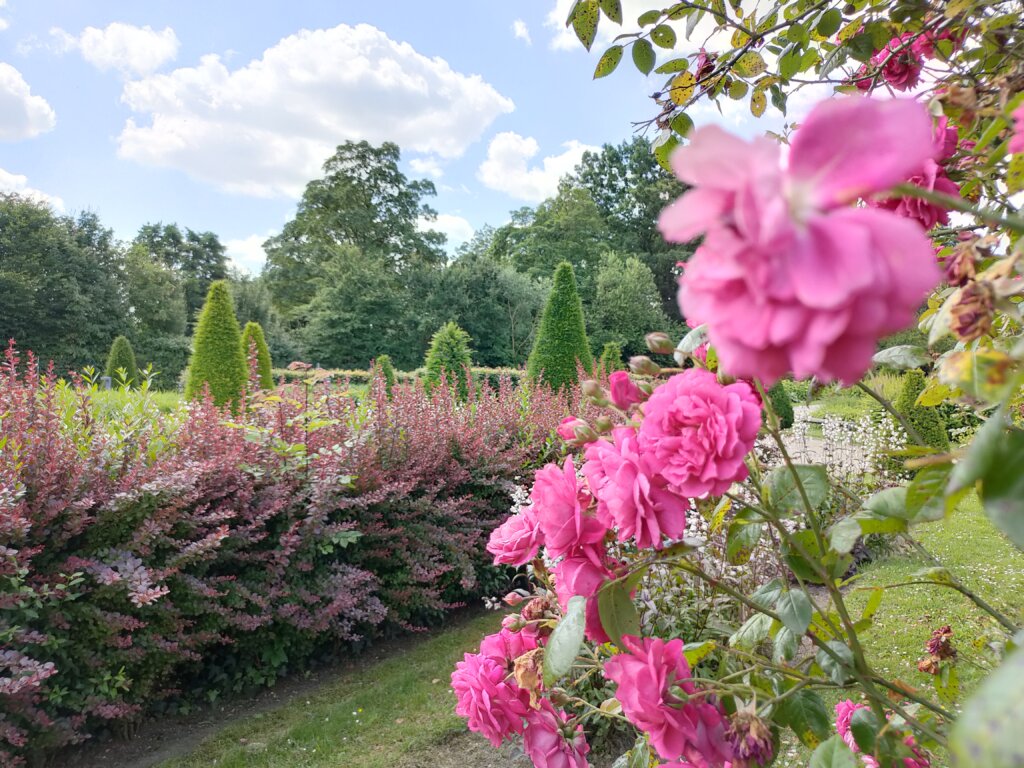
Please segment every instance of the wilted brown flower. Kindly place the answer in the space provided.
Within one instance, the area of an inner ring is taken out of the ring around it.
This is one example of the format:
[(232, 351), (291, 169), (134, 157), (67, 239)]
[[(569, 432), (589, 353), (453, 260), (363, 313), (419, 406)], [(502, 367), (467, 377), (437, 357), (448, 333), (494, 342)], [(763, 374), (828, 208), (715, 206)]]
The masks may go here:
[(535, 708), (539, 706), (540, 693), (542, 689), (544, 648), (536, 648), (516, 658), (514, 664), (514, 677), (517, 685), (529, 693), (531, 707)]
[(950, 255), (945, 258), (944, 265), (947, 282), (951, 285), (958, 286), (963, 286), (976, 276), (975, 262), (977, 254), (976, 238), (961, 243), (956, 246)]
[(952, 319), (951, 326), (956, 336), (963, 341), (970, 341), (980, 338), (991, 330), (994, 317), (995, 292), (991, 284), (986, 281), (969, 282), (961, 290), (961, 296), (951, 310)]
[(730, 720), (726, 735), (733, 748), (733, 758), (731, 763), (734, 768), (751, 768), (763, 766), (772, 760), (774, 749), (771, 731), (764, 721), (751, 712), (739, 711)]

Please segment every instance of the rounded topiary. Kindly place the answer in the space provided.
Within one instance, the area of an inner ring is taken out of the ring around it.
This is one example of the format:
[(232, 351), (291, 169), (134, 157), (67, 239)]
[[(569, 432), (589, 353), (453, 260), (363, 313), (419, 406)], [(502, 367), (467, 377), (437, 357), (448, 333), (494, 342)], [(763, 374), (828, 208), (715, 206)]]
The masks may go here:
[(396, 373), (390, 356), (385, 354), (376, 358), (372, 365), (383, 379), (385, 383), (386, 395), (390, 398), (397, 379)]
[(439, 384), (443, 375), (448, 384), (455, 386), (460, 397), (464, 399), (468, 396), (467, 370), (472, 364), (470, 348), (471, 336), (454, 322), (448, 322), (433, 335), (425, 360), (425, 373), (424, 380), (428, 390), (433, 388)]
[(916, 400), (926, 385), (925, 374), (919, 369), (912, 369), (905, 374), (902, 389), (893, 406), (914, 428), (927, 446), (940, 450), (949, 450), (948, 436), (944, 420), (936, 408), (917, 405)]
[(530, 379), (539, 379), (556, 389), (577, 383), (577, 366), (582, 365), (583, 369), (589, 371), (593, 369), (593, 361), (586, 335), (583, 312), (572, 265), (563, 261), (555, 270), (552, 288), (543, 312), (537, 336), (526, 367)]
[(779, 420), (780, 428), (786, 429), (792, 426), (794, 421), (794, 413), (789, 395), (786, 389), (781, 381), (774, 384), (767, 392), (773, 410)]
[(250, 320), (245, 326), (242, 333), (241, 346), (248, 369), (248, 364), (251, 347), (255, 343), (259, 384), (260, 388), (264, 390), (274, 389), (274, 383), (272, 369), (272, 361), (261, 324)]
[[(118, 335), (115, 339), (111, 347), (106, 364), (105, 375), (110, 378), (114, 384), (122, 384), (127, 385), (138, 384), (138, 367), (133, 349), (128, 339), (122, 335)], [(124, 373), (119, 373), (120, 369)]]
[(616, 342), (606, 342), (603, 347), (600, 359), (600, 365), (606, 375), (624, 368), (622, 357), (622, 348), (620, 344)]
[(240, 327), (234, 313), (231, 295), (226, 281), (220, 280), (211, 284), (197, 323), (193, 338), (193, 346), (185, 392), (186, 397), (191, 399), (201, 394), (207, 385), (215, 403), (221, 405), (226, 403), (237, 404), (245, 387), (248, 376), (246, 358), (242, 352)]

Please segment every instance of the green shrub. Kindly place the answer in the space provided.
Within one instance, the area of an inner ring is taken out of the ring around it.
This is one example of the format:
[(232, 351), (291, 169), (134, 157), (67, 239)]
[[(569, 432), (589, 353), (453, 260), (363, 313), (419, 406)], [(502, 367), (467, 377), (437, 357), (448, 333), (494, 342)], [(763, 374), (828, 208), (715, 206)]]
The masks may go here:
[(897, 411), (902, 414), (918, 433), (926, 445), (941, 450), (948, 450), (949, 444), (945, 423), (941, 415), (935, 408), (916, 405), (917, 398), (925, 386), (925, 375), (920, 369), (912, 369), (904, 375), (903, 387), (894, 405)]
[(781, 429), (787, 429), (793, 425), (794, 418), (794, 414), (790, 398), (782, 382), (775, 383), (767, 392), (772, 408), (779, 420)]
[(241, 333), (233, 308), (232, 300), (226, 280), (212, 282), (197, 323), (193, 339), (193, 348), (185, 392), (186, 398), (193, 399), (202, 393), (204, 386), (208, 386), (215, 403), (221, 405), (228, 403), (237, 404), (247, 381), (247, 368), (246, 359), (242, 352)]
[(454, 322), (448, 322), (433, 335), (425, 359), (425, 372), (424, 380), (428, 390), (438, 386), (443, 375), (448, 384), (455, 386), (460, 398), (464, 399), (468, 396), (467, 369), (471, 367), (472, 362), (470, 349), (471, 337)]
[(139, 351), (137, 358), (145, 365), (151, 364), (154, 371), (153, 387), (162, 390), (178, 390), (182, 374), (188, 363), (191, 352), (191, 340), (185, 336), (154, 336), (141, 338), (136, 345)]
[(795, 403), (806, 404), (809, 398), (810, 392), (810, 382), (806, 380), (797, 381), (787, 380), (782, 380), (780, 383), (789, 397), (791, 403)]
[[(138, 385), (138, 368), (133, 348), (127, 338), (119, 335), (115, 339), (111, 347), (106, 364), (105, 375), (111, 378), (114, 384)], [(118, 373), (119, 369), (123, 369), (123, 374)]]
[(251, 321), (246, 324), (242, 334), (241, 347), (248, 366), (248, 362), (251, 345), (255, 342), (256, 350), (258, 375), (261, 389), (269, 390), (274, 388), (274, 380), (272, 370), (272, 361), (262, 328), (258, 322)]
[(600, 359), (600, 366), (606, 374), (625, 369), (624, 368), (622, 357), (622, 349), (620, 344), (616, 342), (608, 342), (604, 344)]
[(575, 275), (571, 264), (563, 261), (555, 270), (552, 288), (542, 315), (539, 330), (527, 364), (528, 376), (533, 379), (539, 379), (556, 390), (577, 382), (577, 365), (588, 371), (593, 370), (593, 361), (586, 334), (582, 306), (578, 293)]
[(397, 380), (395, 369), (390, 356), (385, 354), (376, 358), (371, 368), (375, 368), (384, 379), (387, 396), (390, 398)]

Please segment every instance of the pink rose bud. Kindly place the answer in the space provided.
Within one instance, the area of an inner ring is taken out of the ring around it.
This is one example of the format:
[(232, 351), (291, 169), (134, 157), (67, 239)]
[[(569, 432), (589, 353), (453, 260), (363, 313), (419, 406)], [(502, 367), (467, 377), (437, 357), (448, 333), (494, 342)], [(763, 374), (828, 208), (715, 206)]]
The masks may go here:
[(512, 591), (503, 598), (503, 602), (508, 605), (513, 607), (519, 605), (524, 601), (524, 597), (517, 591)]
[(667, 334), (660, 332), (655, 332), (647, 335), (645, 339), (648, 349), (654, 354), (672, 355), (675, 350), (675, 345)]
[(595, 431), (599, 434), (607, 434), (613, 429), (614, 425), (611, 419), (607, 415), (602, 415), (595, 420), (594, 427)]
[(609, 376), (609, 383), (611, 398), (614, 405), (621, 410), (626, 411), (633, 405), (641, 402), (645, 399), (643, 394), (626, 371), (616, 371)]
[(646, 356), (635, 356), (630, 358), (629, 365), (631, 371), (638, 375), (657, 376), (661, 373), (661, 368)]
[(586, 380), (582, 382), (581, 387), (583, 394), (588, 397), (595, 398), (602, 398), (605, 396), (605, 392), (598, 382), (594, 380)]
[(575, 430), (577, 426), (586, 424), (575, 417), (570, 416), (561, 420), (556, 430), (557, 433), (563, 440), (568, 441), (575, 439)]
[(580, 422), (575, 428), (574, 435), (576, 441), (582, 444), (593, 442), (599, 438), (597, 431), (596, 431), (584, 422)]

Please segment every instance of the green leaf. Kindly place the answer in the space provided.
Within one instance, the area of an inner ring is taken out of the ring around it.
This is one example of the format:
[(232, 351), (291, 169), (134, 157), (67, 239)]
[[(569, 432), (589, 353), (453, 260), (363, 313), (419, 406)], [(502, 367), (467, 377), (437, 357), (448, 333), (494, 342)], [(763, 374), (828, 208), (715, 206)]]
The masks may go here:
[(758, 53), (754, 51), (749, 51), (741, 56), (732, 67), (732, 71), (741, 77), (748, 78), (756, 77), (767, 70), (767, 66), (763, 57)]
[(656, 27), (651, 31), (650, 36), (651, 40), (658, 46), (662, 48), (670, 49), (675, 46), (677, 39), (675, 31), (669, 25), (661, 24)]
[(1021, 725), (1024, 721), (1024, 648), (1019, 648), (1004, 659), (1003, 663), (992, 672), (964, 705), (962, 711), (949, 735), (949, 742), (954, 764), (965, 766), (1009, 766), (1021, 764)]
[(843, 643), (839, 641), (833, 640), (827, 642), (827, 646), (840, 658), (839, 662), (821, 648), (817, 653), (815, 658), (818, 665), (837, 685), (844, 685), (850, 677), (850, 673), (854, 666), (854, 659), (852, 651)]
[(585, 48), (589, 51), (595, 39), (599, 20), (599, 11), (598, 0), (579, 0), (576, 5), (571, 17), (571, 24), (576, 35)]
[(718, 645), (713, 641), (705, 641), (700, 643), (689, 643), (685, 645), (683, 651), (687, 662), (691, 668), (709, 655)]
[(817, 33), (823, 37), (830, 38), (838, 31), (842, 23), (842, 15), (840, 10), (834, 8), (825, 12), (820, 19), (816, 28)]
[(768, 637), (773, 620), (765, 614), (756, 613), (747, 620), (729, 639), (729, 646), (737, 648), (751, 650)]
[(1016, 194), (1024, 189), (1024, 154), (1018, 153), (1012, 156), (1008, 165), (1005, 179), (1008, 190), (1010, 194)]
[(770, 609), (778, 600), (784, 591), (785, 587), (780, 579), (775, 578), (762, 585), (749, 596), (751, 601), (766, 609)]
[(865, 535), (871, 534), (900, 533), (907, 531), (909, 527), (907, 520), (900, 517), (890, 517), (868, 510), (861, 510), (854, 515), (852, 519), (856, 521), (860, 527), (861, 533)]
[(689, 60), (686, 58), (677, 58), (664, 63), (655, 70), (656, 73), (661, 74), (671, 74), (686, 71), (689, 66)]
[(767, 483), (772, 507), (781, 512), (802, 511), (804, 507), (803, 500), (796, 483), (793, 473), (795, 471), (807, 495), (812, 508), (817, 511), (827, 499), (829, 492), (828, 474), (825, 467), (818, 465), (794, 465), (792, 469), (786, 466), (777, 467), (769, 475)]
[(677, 134), (681, 136), (686, 137), (694, 126), (692, 119), (686, 113), (680, 112), (673, 117), (670, 123), (670, 128)]
[(806, 46), (809, 41), (809, 34), (805, 26), (799, 23), (794, 23), (789, 26), (785, 33), (788, 40), (798, 45)]
[(919, 346), (911, 345), (900, 345), (881, 350), (874, 355), (871, 361), (878, 365), (885, 365), (899, 369), (919, 368), (932, 362), (931, 358), (926, 349)]
[(598, 606), (601, 623), (612, 642), (621, 649), (623, 635), (640, 636), (640, 617), (631, 596), (642, 574), (637, 572), (627, 579), (608, 582), (598, 591)]
[(639, 71), (646, 75), (652, 70), (656, 61), (656, 56), (650, 42), (645, 39), (637, 39), (632, 46), (632, 56), (634, 64)]
[(550, 636), (544, 655), (543, 683), (549, 688), (570, 671), (584, 639), (586, 598), (574, 595), (569, 601), (564, 615)]
[(680, 144), (679, 139), (674, 135), (668, 134), (665, 139), (653, 147), (653, 152), (658, 163), (668, 172), (672, 172), (670, 157), (672, 153)]
[(998, 455), (1006, 427), (1004, 408), (998, 408), (975, 435), (965, 456), (957, 461), (952, 470), (947, 487), (947, 493), (951, 494), (972, 486), (986, 474), (993, 465)]
[(779, 723), (791, 729), (800, 741), (809, 749), (814, 749), (828, 737), (831, 731), (831, 718), (821, 698), (811, 690), (802, 689), (779, 702), (776, 718)]
[(791, 632), (787, 627), (783, 626), (778, 629), (773, 641), (773, 660), (777, 663), (784, 661), (790, 661), (794, 659), (799, 647), (799, 637)]
[(749, 84), (742, 80), (733, 80), (728, 87), (728, 93), (730, 97), (735, 100), (740, 100), (745, 97), (749, 90)]
[(795, 48), (779, 59), (779, 74), (784, 80), (788, 80), (801, 71), (803, 61), (803, 57), (797, 48)]
[(850, 729), (855, 741), (861, 752), (870, 755), (875, 753), (875, 746), (880, 728), (879, 722), (876, 714), (870, 708), (861, 708), (856, 710), (850, 720)]
[[(830, 578), (835, 579), (841, 578), (852, 562), (852, 557), (831, 551), (822, 553), (812, 530), (803, 530), (792, 534), (791, 538), (796, 542), (817, 562), (823, 567)], [(790, 568), (802, 579), (818, 584), (825, 583), (817, 571), (797, 549), (787, 544), (783, 544), (783, 555)]]
[(801, 590), (788, 590), (781, 595), (775, 605), (775, 610), (785, 627), (798, 636), (803, 636), (810, 624), (813, 613), (813, 608), (808, 596)]
[(650, 10), (645, 12), (638, 17), (638, 25), (642, 27), (648, 26), (657, 22), (661, 18), (662, 14), (660, 10)]
[(621, 25), (623, 21), (623, 16), (622, 11), (621, 0), (599, 0), (600, 7), (605, 16), (615, 23)]
[(909, 520), (912, 516), (907, 510), (907, 504), (906, 499), (907, 491), (906, 487), (898, 487), (894, 488), (888, 488), (874, 494), (865, 504), (866, 509), (882, 517), (891, 517)]
[(614, 45), (607, 49), (600, 59), (595, 69), (593, 76), (594, 79), (602, 78), (612, 73), (618, 66), (622, 58), (624, 50), (622, 45)]
[(911, 577), (915, 580), (924, 580), (933, 582), (937, 584), (950, 586), (956, 583), (951, 573), (947, 568), (941, 567), (933, 567), (915, 572)]
[(761, 536), (763, 527), (761, 523), (747, 523), (733, 520), (729, 527), (726, 540), (726, 553), (728, 562), (733, 565), (742, 565), (749, 561), (753, 550), (756, 546)]
[(940, 701), (947, 705), (953, 705), (959, 695), (960, 689), (957, 667), (955, 664), (947, 663), (941, 666), (939, 674), (933, 676), (933, 684)]
[(857, 762), (854, 754), (838, 735), (834, 735), (818, 746), (811, 757), (808, 768), (857, 768)]
[(981, 497), (986, 514), (994, 525), (1007, 536), (1014, 545), (1024, 551), (1024, 465), (1024, 430), (1010, 429), (1003, 437), (993, 462), (981, 480)]
[(861, 525), (858, 520), (853, 517), (846, 517), (833, 524), (829, 530), (829, 542), (832, 549), (841, 554), (847, 554), (851, 552), (862, 533)]
[(951, 464), (927, 466), (920, 470), (907, 488), (906, 501), (907, 512), (914, 523), (941, 520), (951, 513), (962, 494), (945, 495), (952, 468)]

